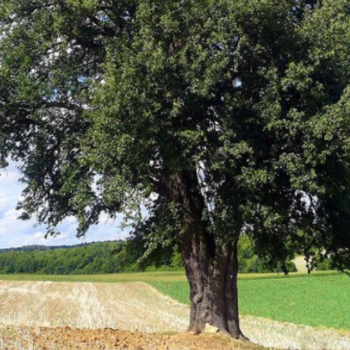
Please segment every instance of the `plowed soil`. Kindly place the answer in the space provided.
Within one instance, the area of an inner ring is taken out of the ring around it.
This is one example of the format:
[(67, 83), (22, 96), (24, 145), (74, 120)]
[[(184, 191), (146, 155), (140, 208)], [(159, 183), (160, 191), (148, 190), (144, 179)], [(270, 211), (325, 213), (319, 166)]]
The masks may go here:
[(63, 349), (66, 350), (153, 350), (247, 350), (260, 349), (258, 347), (234, 341), (222, 336), (207, 334), (196, 336), (186, 333), (179, 333), (171, 335), (151, 334), (133, 332), (119, 331), (110, 329), (96, 330), (83, 330), (71, 329), (66, 327), (53, 329), (49, 328), (29, 329), (25, 330), (25, 336), (23, 336), (24, 330), (22, 329), (15, 331), (7, 329), (8, 336), (3, 336), (2, 343), (0, 339), (0, 349), (5, 350), (35, 350)]

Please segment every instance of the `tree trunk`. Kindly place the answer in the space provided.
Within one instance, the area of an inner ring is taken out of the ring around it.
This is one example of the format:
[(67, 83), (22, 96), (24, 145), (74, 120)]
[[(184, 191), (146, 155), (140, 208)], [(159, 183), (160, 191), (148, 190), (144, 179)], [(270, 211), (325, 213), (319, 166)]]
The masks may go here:
[(215, 240), (213, 235), (208, 232), (208, 224), (203, 217), (205, 206), (204, 200), (199, 189), (196, 172), (167, 177), (165, 183), (170, 193), (169, 198), (179, 204), (184, 212), (182, 229), (179, 236), (180, 247), (185, 266), (187, 276), (190, 286), (190, 294), (191, 306), (189, 330), (197, 334), (202, 332), (207, 324), (216, 327), (222, 332), (240, 340), (247, 340), (243, 335), (240, 329), (238, 307), (238, 292), (237, 283), (238, 265), (237, 246), (240, 227), (221, 243), (218, 236)]
[(237, 242), (225, 245), (224, 247), (216, 248), (215, 257), (211, 257), (208, 253), (211, 249), (206, 243), (205, 238), (191, 234), (189, 239), (182, 242), (182, 252), (185, 265), (186, 273), (190, 286), (190, 293), (191, 307), (189, 331), (199, 334), (205, 329), (206, 324), (216, 327), (222, 332), (231, 336), (236, 339), (246, 340), (241, 331), (239, 323), (238, 302), (237, 273), (238, 273)]

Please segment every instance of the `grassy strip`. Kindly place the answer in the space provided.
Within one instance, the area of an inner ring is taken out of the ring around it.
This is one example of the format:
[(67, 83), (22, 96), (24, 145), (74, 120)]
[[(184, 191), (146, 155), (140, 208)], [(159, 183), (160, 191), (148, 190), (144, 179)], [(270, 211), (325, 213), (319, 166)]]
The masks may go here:
[[(290, 278), (284, 279), (269, 278), (253, 279), (240, 279), (239, 284), (240, 310), (242, 315), (250, 315), (268, 318), (274, 320), (318, 327), (322, 327), (339, 329), (350, 330), (350, 279), (345, 275), (336, 274), (326, 275)], [(183, 303), (189, 304), (189, 288), (187, 283), (179, 281), (177, 282), (152, 282), (151, 284), (160, 291)]]
[[(88, 282), (111, 283), (140, 282), (187, 282), (184, 271), (154, 271), (156, 272), (132, 273), (106, 274), (86, 275), (51, 275), (29, 274), (0, 274), (0, 281), (42, 281), (65, 282)], [(307, 278), (320, 276), (337, 275), (340, 273), (333, 271), (322, 271), (318, 272), (317, 271), (309, 275), (302, 273), (291, 273), (286, 276), (282, 274), (271, 273), (261, 274), (239, 274), (239, 280), (274, 279)]]
[(139, 282), (163, 282), (186, 281), (185, 275), (183, 271), (174, 271), (160, 272), (135, 273), (106, 274), (86, 275), (50, 275), (28, 274), (0, 274), (0, 281), (41, 281), (64, 282), (83, 282), (106, 283), (116, 283)]

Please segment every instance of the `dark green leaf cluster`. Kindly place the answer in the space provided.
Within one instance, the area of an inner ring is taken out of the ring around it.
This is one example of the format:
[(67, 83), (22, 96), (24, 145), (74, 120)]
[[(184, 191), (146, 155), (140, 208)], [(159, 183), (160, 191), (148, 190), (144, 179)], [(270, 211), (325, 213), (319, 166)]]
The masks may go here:
[(259, 256), (255, 246), (251, 241), (248, 236), (242, 235), (239, 241), (238, 246), (239, 272), (240, 273), (268, 273), (272, 272), (283, 273), (296, 272), (297, 270), (294, 262), (289, 259), (285, 260), (287, 261), (279, 262), (274, 265), (260, 257)]

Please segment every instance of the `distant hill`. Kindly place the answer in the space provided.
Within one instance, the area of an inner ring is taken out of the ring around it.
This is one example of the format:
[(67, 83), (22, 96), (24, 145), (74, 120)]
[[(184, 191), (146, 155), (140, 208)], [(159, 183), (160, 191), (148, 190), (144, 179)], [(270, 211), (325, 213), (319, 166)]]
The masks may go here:
[(87, 243), (83, 243), (72, 245), (49, 246), (41, 245), (28, 245), (20, 247), (12, 248), (0, 248), (0, 255), (1, 253), (12, 252), (24, 252), (41, 251), (45, 251), (59, 249), (69, 249), (86, 246), (93, 244), (120, 242), (119, 243), (124, 241), (120, 240), (117, 240), (115, 241), (94, 242)]
[(54, 274), (83, 274), (112, 273), (123, 272), (131, 267), (138, 258), (126, 253), (127, 242), (121, 241), (109, 241), (107, 242), (101, 242), (87, 243), (70, 246), (53, 246), (31, 245), (18, 248), (0, 249), (0, 273), (7, 274), (21, 273)]

